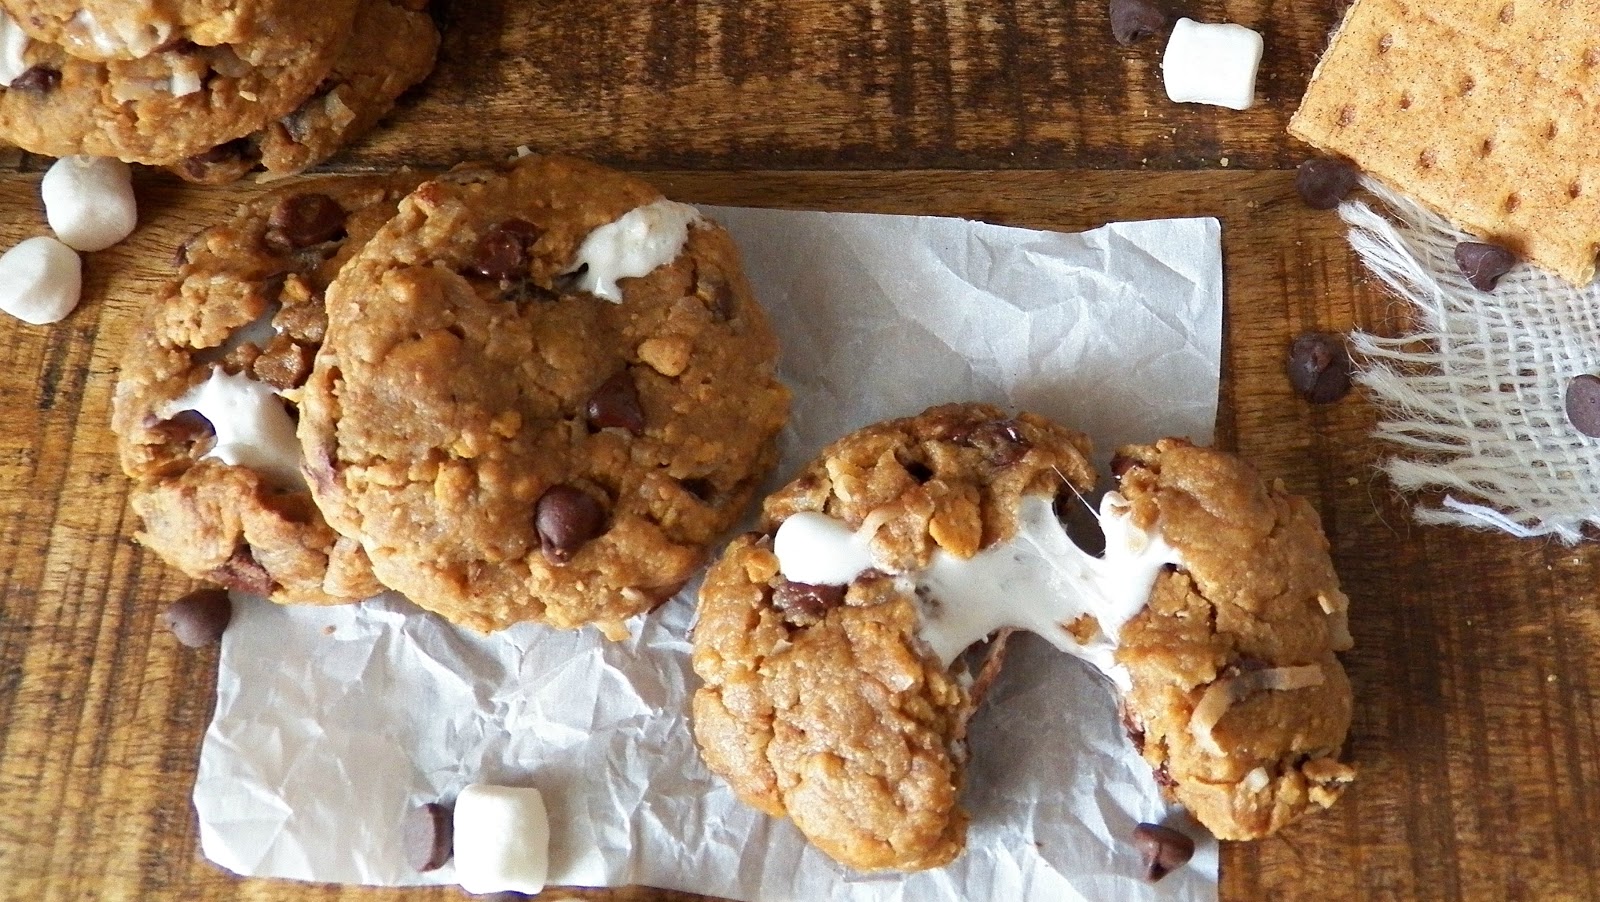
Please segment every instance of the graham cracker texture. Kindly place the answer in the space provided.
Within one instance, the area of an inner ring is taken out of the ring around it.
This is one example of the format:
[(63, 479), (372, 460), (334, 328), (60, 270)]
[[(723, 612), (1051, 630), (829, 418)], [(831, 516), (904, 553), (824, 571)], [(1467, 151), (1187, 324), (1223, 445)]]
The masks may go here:
[(1319, 64), (1288, 132), (1327, 153), (1346, 157), (1367, 173), (1438, 212), (1464, 230), (1503, 245), (1579, 287), (1592, 281), (1600, 233), (1600, 12), (1594, 0), (1356, 0)]

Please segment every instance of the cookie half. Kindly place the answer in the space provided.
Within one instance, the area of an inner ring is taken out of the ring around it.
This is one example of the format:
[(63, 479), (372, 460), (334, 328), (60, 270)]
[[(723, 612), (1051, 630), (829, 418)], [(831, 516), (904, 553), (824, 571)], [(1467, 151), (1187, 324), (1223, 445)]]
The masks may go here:
[[(288, 603), (329, 604), (359, 600), (382, 591), (358, 543), (334, 533), (316, 509), (299, 473), (292, 419), (300, 390), (327, 327), (322, 294), (341, 265), (394, 213), (398, 202), (423, 179), (419, 175), (387, 177), (323, 178), (272, 191), (240, 208), (228, 221), (196, 233), (178, 250), (178, 275), (152, 301), (123, 358), (112, 410), (124, 473), (134, 480), (130, 502), (144, 523), (138, 539), (185, 574)], [(250, 416), (218, 425), (195, 407), (223, 419), (229, 404), (253, 406)], [(288, 441), (281, 448), (264, 447), (274, 439)]]
[[(183, 43), (130, 60), (91, 61), (72, 56), (63, 46), (34, 40), (8, 41), (0, 62), (0, 136), (26, 150), (52, 156), (87, 154), (155, 165), (172, 164), (261, 129), (298, 108), (327, 76), (350, 35), (358, 0), (324, 0), (315, 14), (328, 25), (275, 61), (258, 65), (246, 61), (229, 45), (205, 46)], [(15, 20), (0, 21), (0, 29), (15, 30)]]
[(567, 158), (529, 156), (504, 166), (462, 169), (421, 186), (341, 274), (328, 293), (329, 330), (302, 402), (300, 429), (316, 499), (338, 531), (363, 543), (380, 580), (452, 621), (486, 632), (530, 619), (565, 628), (596, 624), (613, 637), (624, 635), (623, 621), (673, 595), (704, 561), (709, 544), (735, 522), (774, 457), (774, 438), (787, 417), (788, 393), (774, 376), (777, 342), (742, 273), (736, 248), (726, 231), (635, 178)]
[(1132, 524), (1157, 528), (1183, 564), (1158, 576), (1145, 609), (1122, 628), (1116, 659), (1131, 678), (1123, 703), (1128, 731), (1168, 793), (1220, 839), (1245, 840), (1270, 835), (1306, 811), (1331, 806), (1355, 774), (1339, 757), (1352, 717), (1352, 688), (1335, 652), (1349, 650), (1348, 599), (1340, 589), (1317, 514), (1307, 502), (1267, 483), (1239, 457), (1172, 438), (1154, 444), (1121, 448), (1114, 465)]
[[(833, 444), (765, 504), (762, 532), (735, 539), (711, 569), (701, 589), (692, 664), (705, 683), (693, 700), (694, 731), (705, 760), (748, 803), (772, 815), (789, 817), (811, 842), (835, 859), (858, 870), (911, 870), (940, 866), (963, 851), (968, 817), (958, 804), (965, 768), (964, 725), (975, 704), (974, 684), (959, 647), (940, 655), (924, 627), (929, 605), (958, 605), (915, 575), (963, 567), (1004, 550), (1017, 537), (1024, 508), (1052, 510), (1059, 492), (1088, 491), (1094, 480), (1084, 436), (1031, 414), (1013, 417), (989, 405), (938, 406), (916, 417), (870, 426)], [(849, 536), (840, 554), (814, 553), (828, 541), (796, 527), (829, 528)], [(807, 560), (820, 570), (797, 572)]]

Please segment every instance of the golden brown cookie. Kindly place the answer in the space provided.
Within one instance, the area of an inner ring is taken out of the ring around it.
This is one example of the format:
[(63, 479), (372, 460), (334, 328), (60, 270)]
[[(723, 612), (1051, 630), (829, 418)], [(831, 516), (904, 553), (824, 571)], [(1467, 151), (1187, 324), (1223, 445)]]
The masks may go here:
[(60, 45), (29, 40), (17, 60), (0, 59), (9, 80), (0, 93), (0, 136), (28, 151), (53, 156), (87, 154), (156, 165), (172, 164), (258, 130), (300, 107), (328, 74), (350, 35), (358, 0), (322, 0), (314, 14), (327, 25), (280, 57), (258, 65), (246, 61), (230, 45), (204, 46), (184, 42), (131, 60), (91, 61), (72, 56)]
[(317, 42), (322, 31), (344, 27), (339, 4), (310, 0), (83, 0), (0, 0), (0, 9), (11, 16), (32, 39), (59, 46), (76, 58), (92, 61), (131, 60), (184, 43), (207, 47), (227, 45), (242, 59), (253, 65), (270, 64), (295, 55), (301, 45)]
[(134, 481), (131, 504), (144, 523), (139, 540), (186, 574), (291, 603), (329, 604), (363, 599), (381, 590), (359, 545), (329, 529), (303, 485), (251, 466), (224, 463), (213, 454), (217, 433), (210, 422), (184, 409), (196, 387), (208, 381), (216, 367), (272, 388), (291, 411), (326, 327), (321, 295), (339, 268), (394, 212), (398, 201), (423, 178), (404, 174), (390, 177), (324, 178), (281, 188), (245, 205), (226, 222), (198, 232), (178, 250), (178, 275), (151, 302), (142, 325), (125, 353), (114, 398), (113, 422), (124, 470)]
[(438, 30), (419, 2), (399, 3), (388, 0), (361, 0), (352, 36), (316, 92), (287, 115), (250, 134), (190, 157), (169, 169), (191, 182), (218, 184), (234, 181), (257, 167), (277, 176), (293, 174), (320, 163), (373, 127), (392, 107), (401, 94), (424, 79), (432, 69), (439, 43)]
[(736, 521), (774, 456), (774, 438), (787, 417), (788, 391), (775, 379), (776, 340), (744, 277), (736, 248), (726, 231), (635, 178), (569, 158), (529, 156), (504, 166), (463, 169), (421, 186), (335, 282), (328, 292), (329, 331), (301, 406), (300, 431), (317, 500), (335, 529), (362, 542), (381, 581), (456, 623), (487, 631), (530, 620), (567, 628), (595, 623), (613, 638), (624, 634), (623, 621), (673, 595), (706, 558), (709, 544)]
[[(763, 532), (736, 539), (710, 570), (701, 590), (692, 664), (705, 683), (693, 699), (694, 730), (705, 760), (746, 802), (772, 815), (789, 817), (812, 843), (840, 862), (861, 870), (930, 868), (949, 862), (964, 849), (967, 817), (958, 802), (965, 768), (964, 725), (975, 703), (970, 673), (959, 659), (948, 666), (922, 638), (923, 607), (931, 603), (903, 578), (944, 556), (964, 560), (1005, 544), (1018, 531), (1018, 508), (1029, 498), (1049, 505), (1067, 484), (1086, 492), (1094, 481), (1085, 437), (1029, 413), (1014, 417), (986, 404), (935, 407), (916, 417), (877, 424), (839, 440), (764, 504)], [(791, 582), (781, 574), (773, 536), (792, 517), (822, 513), (870, 541), (872, 565), (842, 585)]]
[(1122, 629), (1116, 660), (1128, 670), (1133, 688), (1122, 699), (1129, 733), (1167, 792), (1221, 840), (1255, 839), (1271, 834), (1307, 810), (1331, 806), (1355, 772), (1338, 758), (1351, 721), (1352, 701), (1349, 682), (1335, 652), (1349, 649), (1348, 600), (1340, 589), (1316, 512), (1306, 502), (1264, 482), (1252, 467), (1236, 456), (1171, 438), (1152, 445), (1121, 448), (1114, 466), (1135, 525), (1154, 526), (1182, 557), (1182, 566), (1158, 577), (1146, 608)]

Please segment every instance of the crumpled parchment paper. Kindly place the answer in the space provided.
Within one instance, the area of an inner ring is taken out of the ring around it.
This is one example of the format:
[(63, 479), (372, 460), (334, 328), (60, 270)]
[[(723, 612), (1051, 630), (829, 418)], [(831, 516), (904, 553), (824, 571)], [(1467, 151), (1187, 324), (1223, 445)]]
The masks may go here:
[[(694, 585), (632, 625), (628, 642), (606, 643), (594, 631), (560, 632), (527, 623), (488, 637), (457, 629), (394, 595), (340, 608), (288, 608), (241, 598), (221, 650), (216, 714), (204, 740), (194, 797), (205, 856), (237, 874), (385, 885), (454, 882), (451, 866), (420, 876), (403, 863), (398, 824), (412, 805), (449, 798), (472, 781), (536, 786), (543, 792), (552, 822), (551, 885), (655, 885), (742, 900), (1058, 900), (1216, 899), (1217, 846), (1207, 837), (1191, 863), (1158, 884), (1146, 884), (1128, 835), (1138, 821), (1172, 822), (1198, 838), (1204, 831), (1162, 802), (1152, 777), (1124, 736), (1109, 686), (1085, 666), (1030, 636), (1015, 638), (1002, 676), (971, 727), (972, 763), (963, 800), (973, 819), (966, 854), (944, 868), (912, 875), (851, 873), (806, 844), (794, 828), (746, 807), (700, 763), (691, 735), (687, 705), (695, 686), (688, 641)], [(1178, 434), (1210, 442), (1217, 400), (1222, 306), (1220, 227), (1214, 218), (1118, 224), (1072, 236), (940, 218), (706, 208), (739, 239), (751, 278), (784, 344), (782, 374), (796, 396), (775, 486), (832, 439), (861, 426), (951, 400), (983, 400), (1050, 416), (1090, 433), (1102, 466), (1118, 444)]]

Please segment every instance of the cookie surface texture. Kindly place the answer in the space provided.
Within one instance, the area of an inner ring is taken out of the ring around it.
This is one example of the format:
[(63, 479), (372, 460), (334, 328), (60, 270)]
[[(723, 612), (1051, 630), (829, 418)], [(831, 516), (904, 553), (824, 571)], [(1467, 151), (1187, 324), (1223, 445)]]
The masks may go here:
[(316, 16), (327, 25), (270, 62), (251, 64), (227, 44), (207, 46), (183, 42), (152, 51), (136, 59), (88, 60), (71, 55), (64, 46), (30, 39), (22, 49), (20, 63), (0, 95), (0, 136), (31, 152), (55, 156), (86, 154), (155, 165), (173, 164), (256, 131), (301, 106), (329, 73), (350, 35), (358, 0), (327, 0), (317, 6)]
[(1409, 0), (1359, 0), (1350, 10), (1318, 66), (1289, 128), (1292, 135), (1325, 151), (1348, 158), (1366, 172), (1437, 211), (1463, 229), (1507, 247), (1580, 287), (1592, 280), (1600, 234), (1600, 154), (1590, 136), (1600, 124), (1600, 26), (1589, 5), (1558, 0), (1462, 0), (1428, 5)]
[[(737, 520), (759, 480), (774, 460), (774, 438), (787, 417), (788, 391), (775, 379), (776, 339), (752, 296), (729, 234), (634, 178), (573, 159), (529, 156), (505, 166), (458, 170), (420, 187), (337, 280), (328, 294), (329, 330), (301, 408), (300, 433), (318, 501), (337, 530), (362, 541), (381, 580), (450, 620), (486, 632), (531, 619), (567, 629), (593, 623), (615, 638), (625, 634), (624, 621), (673, 595), (706, 558), (708, 545)], [(622, 258), (650, 261), (634, 270), (611, 265)]]
[(381, 590), (358, 543), (338, 535), (326, 524), (303, 485), (209, 456), (217, 440), (211, 423), (182, 410), (190, 393), (218, 368), (268, 384), (292, 410), (324, 332), (323, 292), (342, 263), (393, 214), (400, 199), (423, 179), (401, 174), (391, 177), (324, 178), (273, 191), (245, 205), (226, 222), (198, 232), (179, 249), (179, 275), (153, 299), (124, 356), (114, 399), (113, 421), (124, 471), (133, 479), (132, 506), (144, 523), (139, 540), (186, 574), (289, 603), (329, 604), (360, 600)]
[(257, 167), (277, 175), (293, 174), (320, 163), (373, 127), (405, 91), (423, 80), (433, 69), (439, 42), (439, 31), (420, 3), (388, 0), (361, 0), (353, 32), (331, 69), (310, 97), (284, 116), (247, 135), (188, 158), (169, 168), (184, 179), (209, 185), (234, 181)]
[[(912, 418), (874, 425), (838, 441), (764, 504), (762, 531), (736, 539), (712, 567), (701, 589), (693, 652), (693, 667), (705, 682), (693, 701), (694, 731), (704, 759), (748, 803), (772, 815), (789, 817), (812, 843), (840, 862), (859, 870), (931, 868), (949, 862), (963, 851), (968, 818), (959, 803), (965, 765), (964, 729), (977, 691), (993, 675), (981, 673), (970, 689), (961, 659), (947, 669), (919, 635), (918, 601), (888, 573), (921, 569), (941, 553), (967, 558), (1015, 535), (1017, 509), (1026, 496), (1054, 498), (1066, 479), (1085, 492), (1094, 481), (1082, 435), (1026, 413), (1013, 418), (999, 408), (974, 404), (938, 407)], [(822, 512), (855, 530), (873, 522), (873, 558), (883, 569), (869, 569), (831, 600), (797, 595), (780, 573), (772, 537), (780, 523), (800, 512)]]
[(300, 46), (318, 41), (318, 32), (345, 27), (349, 20), (340, 18), (339, 5), (308, 0), (69, 0), (0, 0), (0, 6), (32, 39), (60, 46), (76, 58), (93, 61), (130, 60), (145, 57), (159, 49), (185, 44), (207, 47), (229, 45), (241, 59), (253, 65), (271, 64), (293, 55)]
[(1116, 659), (1131, 675), (1132, 688), (1123, 699), (1125, 725), (1166, 791), (1221, 840), (1257, 839), (1274, 832), (1305, 811), (1331, 806), (1355, 772), (1338, 759), (1353, 712), (1350, 685), (1335, 652), (1349, 649), (1348, 600), (1339, 587), (1317, 515), (1307, 502), (1265, 483), (1251, 466), (1233, 455), (1170, 439), (1151, 445), (1122, 448), (1118, 451), (1119, 490), (1131, 503), (1136, 524), (1158, 523), (1163, 537), (1182, 554), (1183, 567), (1159, 575), (1146, 608), (1122, 628)]

